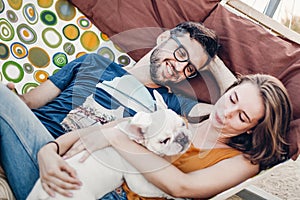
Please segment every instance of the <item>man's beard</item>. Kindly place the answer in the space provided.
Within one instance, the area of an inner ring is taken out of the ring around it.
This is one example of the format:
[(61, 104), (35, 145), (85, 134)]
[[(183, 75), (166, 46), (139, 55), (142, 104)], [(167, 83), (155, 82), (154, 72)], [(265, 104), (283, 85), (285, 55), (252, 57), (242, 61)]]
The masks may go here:
[(162, 78), (162, 74), (159, 74), (159, 68), (161, 68), (161, 62), (162, 58), (159, 57), (159, 53), (160, 49), (155, 49), (152, 53), (150, 57), (150, 75), (153, 82), (157, 84), (162, 86), (166, 86), (170, 84), (172, 82), (168, 80), (163, 80)]

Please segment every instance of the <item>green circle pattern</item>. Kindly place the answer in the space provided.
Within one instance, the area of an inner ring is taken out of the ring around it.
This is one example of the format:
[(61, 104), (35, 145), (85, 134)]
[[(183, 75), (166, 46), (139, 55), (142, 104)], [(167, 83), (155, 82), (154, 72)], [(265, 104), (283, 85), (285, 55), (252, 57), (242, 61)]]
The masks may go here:
[(7, 18), (10, 22), (14, 23), (18, 21), (18, 17), (14, 11), (10, 10), (8, 10), (6, 14)]
[(130, 64), (130, 58), (129, 57), (125, 55), (121, 55), (118, 59), (119, 64), (120, 64), (124, 66), (126, 66)]
[(56, 66), (61, 68), (62, 67), (68, 63), (67, 56), (63, 53), (56, 53), (53, 58), (53, 62)]
[(4, 2), (3, 4), (3, 0), (0, 0), (0, 13), (2, 13), (4, 11), (5, 7)]
[(38, 68), (44, 68), (48, 66), (50, 62), (50, 58), (48, 54), (44, 49), (38, 47), (34, 47), (30, 49), (29, 48), (28, 58), (31, 64)]
[(13, 38), (15, 34), (13, 26), (6, 20), (7, 19), (2, 18), (0, 20), (0, 39), (4, 41), (11, 41)]
[(22, 94), (24, 94), (28, 92), (32, 89), (36, 88), (38, 86), (39, 85), (36, 83), (29, 82), (25, 84), (22, 89)]
[[(40, 70), (50, 75), (55, 73), (71, 60), (73, 60), (87, 53), (98, 53), (107, 57), (112, 60), (119, 58), (115, 61), (123, 65), (131, 64), (131, 57), (120, 56), (121, 52), (109, 39), (107, 35), (101, 33), (92, 23), (92, 22), (67, 0), (39, 0), (35, 1), (23, 0), (0, 0), (0, 80), (15, 82), (17, 87), (22, 89), (23, 94), (40, 84), (33, 75)], [(20, 48), (14, 45), (19, 44)], [(26, 49), (27, 53), (22, 50)]]
[[(62, 42), (62, 37), (59, 33), (59, 32), (54, 29), (55, 28), (49, 27), (45, 29), (42, 32), (42, 38), (45, 44), (51, 48), (56, 48), (60, 46)], [(52, 36), (55, 35), (57, 40), (56, 39), (56, 43), (51, 43), (51, 42), (53, 39), (53, 37), (49, 38), (47, 37), (47, 33), (48, 33), (51, 32), (53, 33)]]
[(115, 59), (115, 56), (113, 52), (110, 48), (106, 47), (103, 47), (99, 49), (97, 53), (98, 53), (98, 54), (110, 59), (112, 61), (116, 60)]
[[(24, 24), (20, 24), (17, 28), (17, 34), (19, 38), (23, 43), (28, 44), (34, 44), (37, 40), (37, 35), (35, 31), (31, 27), (26, 24), (22, 23)], [(25, 31), (26, 35), (23, 34)]]
[(76, 14), (76, 10), (75, 8), (72, 4), (67, 1), (63, 0), (57, 0), (55, 5), (55, 9), (57, 14), (59, 18), (65, 21), (69, 21), (73, 19), (74, 18)]
[(65, 52), (69, 55), (73, 55), (75, 52), (75, 47), (72, 43), (68, 42), (64, 44), (63, 48)]
[(6, 44), (2, 43), (0, 43), (0, 59), (5, 60), (9, 57), (10, 53), (9, 49)]
[(29, 63), (24, 63), (23, 68), (26, 73), (29, 74), (33, 73), (34, 69), (32, 65)]
[[(16, 83), (20, 82), (23, 78), (24, 76), (24, 72), (21, 66), (21, 65), (16, 62), (12, 61), (8, 61), (4, 63), (2, 67), (2, 71), (3, 75), (4, 76), (6, 80), (11, 81), (15, 83)], [(16, 67), (19, 71), (19, 76), (16, 78), (10, 77), (7, 72), (7, 71), (9, 67)]]
[(49, 10), (44, 10), (40, 15), (41, 20), (45, 25), (49, 26), (53, 26), (57, 24), (57, 19), (56, 15), (51, 11)]
[(27, 21), (28, 23), (32, 25), (37, 23), (38, 19), (38, 14), (35, 8), (34, 4), (30, 3), (26, 4), (23, 8), (23, 15)]

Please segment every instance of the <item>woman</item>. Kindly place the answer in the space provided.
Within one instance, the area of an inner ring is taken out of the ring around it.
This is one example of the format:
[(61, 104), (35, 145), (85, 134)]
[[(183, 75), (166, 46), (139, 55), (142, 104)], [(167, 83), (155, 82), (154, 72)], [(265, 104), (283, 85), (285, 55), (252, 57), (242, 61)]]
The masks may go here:
[[(194, 134), (193, 144), (190, 150), (179, 158), (162, 158), (149, 152), (149, 151), (132, 141), (112, 124), (105, 126), (99, 131), (93, 131), (79, 140), (78, 135), (74, 134), (66, 135), (57, 139), (58, 145), (53, 143), (44, 146), (38, 154), (42, 184), (45, 190), (52, 196), (57, 192), (72, 197), (72, 189), (80, 189), (80, 182), (75, 174), (75, 170), (66, 165), (56, 153), (57, 151), (66, 158), (88, 147), (89, 153), (108, 146), (113, 146), (124, 158), (143, 174), (146, 179), (165, 192), (175, 197), (200, 198), (208, 198), (233, 186), (253, 176), (261, 170), (269, 168), (287, 159), (288, 152), (287, 131), (291, 117), (291, 104), (285, 88), (279, 80), (271, 76), (258, 74), (240, 77), (225, 93), (216, 103), (208, 119), (198, 124), (191, 124), (190, 128)], [(129, 199), (138, 197), (125, 185), (123, 188)], [(84, 156), (81, 161), (85, 160), (88, 156)]]

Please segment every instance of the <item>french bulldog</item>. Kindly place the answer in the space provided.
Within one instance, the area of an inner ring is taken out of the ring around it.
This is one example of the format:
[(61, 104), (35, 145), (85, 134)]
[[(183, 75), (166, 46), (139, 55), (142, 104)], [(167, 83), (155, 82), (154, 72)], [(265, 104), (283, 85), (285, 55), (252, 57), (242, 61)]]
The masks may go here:
[[(82, 187), (78, 190), (74, 190), (72, 199), (84, 200), (92, 200), (99, 199), (116, 188), (122, 185), (125, 180), (130, 189), (141, 196), (148, 197), (155, 197), (174, 198), (165, 193), (146, 180), (143, 175), (139, 172), (130, 164), (112, 147), (108, 147), (92, 153), (87, 160), (82, 163), (78, 161), (82, 156), (84, 151), (66, 160), (72, 167), (76, 169), (79, 178), (82, 182)], [(191, 133), (186, 124), (185, 120), (173, 111), (167, 108), (161, 97), (154, 93), (158, 106), (158, 110), (152, 113), (147, 113), (143, 111), (137, 112), (135, 116), (128, 121), (124, 121), (117, 125), (116, 127), (128, 135), (128, 137), (147, 148), (151, 151), (161, 156), (170, 156), (184, 153), (189, 147), (191, 140)], [(27, 199), (30, 200), (45, 200), (51, 199), (64, 200), (71, 199), (57, 193), (55, 197), (50, 197), (43, 189), (39, 178)]]

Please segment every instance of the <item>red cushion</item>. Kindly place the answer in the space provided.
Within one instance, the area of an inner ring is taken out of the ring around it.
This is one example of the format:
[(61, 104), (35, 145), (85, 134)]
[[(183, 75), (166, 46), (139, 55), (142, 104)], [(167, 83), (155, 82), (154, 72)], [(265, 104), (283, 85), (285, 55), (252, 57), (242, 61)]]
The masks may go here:
[(290, 155), (297, 152), (297, 144), (300, 140), (300, 86), (300, 45), (288, 40), (275, 36), (259, 25), (254, 23), (251, 21), (238, 16), (227, 10), (223, 6), (218, 6), (204, 22), (206, 26), (216, 31), (217, 35), (219, 36), (222, 47), (219, 54), (220, 57), (224, 62), (232, 71), (244, 74), (255, 73), (265, 73), (273, 75), (279, 78), (283, 83), (287, 89), (293, 105), (293, 113), (294, 119), (291, 125), (291, 131), (289, 135), (289, 140), (292, 145)]
[(204, 22), (206, 26), (216, 31), (216, 32), (220, 39), (221, 47), (219, 54), (220, 57), (231, 70), (237, 72), (244, 74), (255, 73), (265, 73), (273, 75), (279, 78), (286, 87), (290, 95), (293, 104), (294, 114), (294, 118), (300, 118), (300, 106), (299, 102), (300, 98), (300, 71), (300, 45), (273, 35), (264, 28), (259, 25), (254, 23), (251, 21), (238, 16), (229, 11), (222, 6), (218, 6)]
[(135, 60), (138, 60), (152, 48), (155, 44), (157, 35), (162, 32), (163, 28), (172, 28), (180, 22), (187, 21), (203, 21), (220, 1), (221, 0), (182, 0), (178, 1), (170, 0), (108, 0), (68, 0), (72, 3), (84, 14), (103, 32), (107, 34), (111, 39)]

